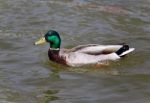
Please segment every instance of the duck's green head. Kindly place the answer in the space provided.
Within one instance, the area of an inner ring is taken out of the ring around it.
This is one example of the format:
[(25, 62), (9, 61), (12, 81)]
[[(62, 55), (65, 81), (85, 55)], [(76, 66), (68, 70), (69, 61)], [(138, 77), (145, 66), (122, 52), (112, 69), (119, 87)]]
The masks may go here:
[(44, 37), (40, 38), (40, 40), (36, 41), (35, 44), (36, 45), (42, 44), (46, 42), (50, 43), (50, 48), (57, 49), (59, 49), (61, 44), (61, 39), (59, 35), (56, 31), (52, 30), (49, 30), (45, 35)]

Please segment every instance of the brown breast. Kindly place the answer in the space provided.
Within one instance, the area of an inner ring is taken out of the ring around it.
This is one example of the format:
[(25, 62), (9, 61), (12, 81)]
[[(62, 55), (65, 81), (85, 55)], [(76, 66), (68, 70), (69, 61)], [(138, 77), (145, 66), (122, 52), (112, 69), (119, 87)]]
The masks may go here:
[(55, 62), (62, 64), (66, 64), (66, 61), (64, 57), (60, 57), (59, 54), (59, 50), (53, 50), (49, 49), (48, 53), (49, 59)]

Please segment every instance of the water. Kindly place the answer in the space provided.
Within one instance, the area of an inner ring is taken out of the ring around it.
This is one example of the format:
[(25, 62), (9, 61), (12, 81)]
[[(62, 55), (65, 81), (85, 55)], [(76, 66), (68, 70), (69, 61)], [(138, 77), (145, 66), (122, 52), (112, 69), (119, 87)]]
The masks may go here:
[[(150, 103), (150, 71), (149, 55), (150, 46), (149, 48), (150, 40), (150, 1), (148, 0), (99, 0), (100, 1), (94, 0), (0, 0), (0, 103)], [(53, 29), (57, 31), (61, 34), (62, 42), (62, 47), (71, 47), (82, 44), (94, 43), (103, 44), (113, 44), (125, 42), (137, 49), (134, 52), (125, 58), (106, 67), (97, 68), (89, 66), (77, 68), (68, 67), (55, 63), (49, 61), (47, 55), (48, 44), (41, 46), (34, 46), (33, 42), (43, 35), (48, 29)]]

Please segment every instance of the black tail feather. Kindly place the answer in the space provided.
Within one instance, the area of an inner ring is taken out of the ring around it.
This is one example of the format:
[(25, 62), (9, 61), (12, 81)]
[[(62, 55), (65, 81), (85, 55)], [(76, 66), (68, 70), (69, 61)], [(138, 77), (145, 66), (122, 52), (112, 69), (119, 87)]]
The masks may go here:
[(120, 55), (124, 52), (128, 50), (129, 50), (129, 46), (127, 45), (123, 45), (117, 52), (116, 50), (116, 54), (119, 55)]

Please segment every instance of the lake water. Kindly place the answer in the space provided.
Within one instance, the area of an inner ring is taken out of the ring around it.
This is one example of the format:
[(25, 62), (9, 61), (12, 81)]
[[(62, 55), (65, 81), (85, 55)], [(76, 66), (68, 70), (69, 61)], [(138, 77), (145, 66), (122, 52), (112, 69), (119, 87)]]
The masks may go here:
[[(0, 103), (150, 103), (150, 45), (150, 0), (0, 0)], [(72, 68), (48, 61), (47, 51), (50, 45), (34, 46), (33, 44), (37, 39), (46, 33), (49, 29), (53, 29), (59, 32), (62, 39), (62, 47), (71, 47), (83, 44), (93, 43), (102, 44), (116, 44), (124, 42), (128, 43), (132, 47), (136, 48), (136, 50), (121, 60), (113, 63), (109, 66), (98, 68), (89, 66), (77, 68)]]

